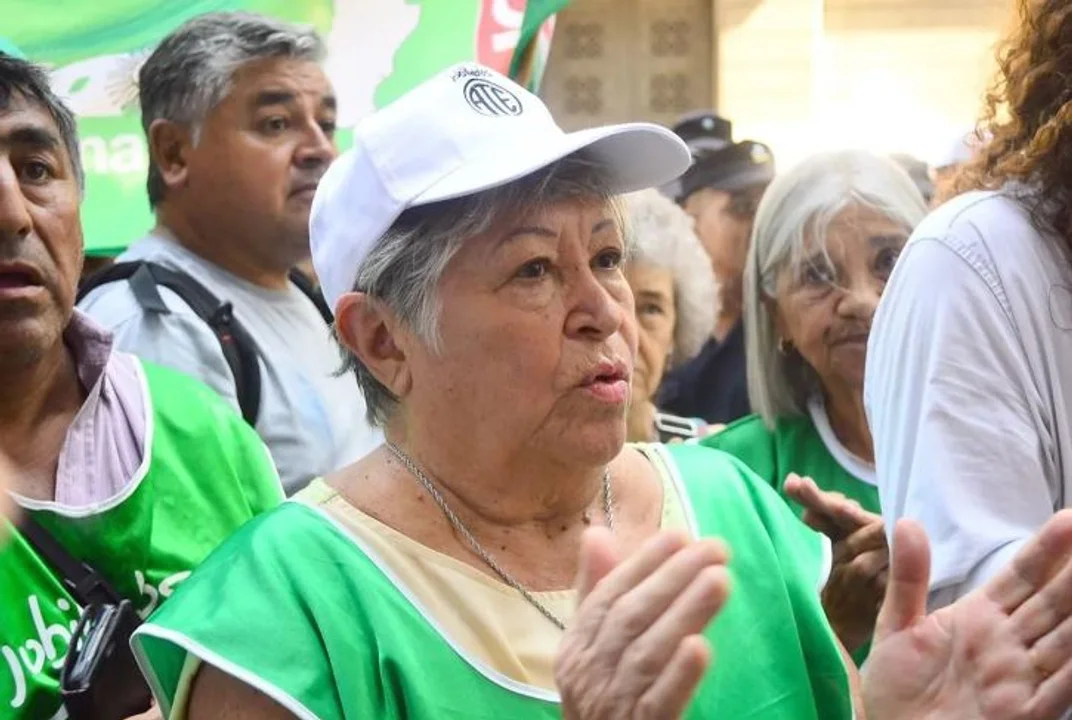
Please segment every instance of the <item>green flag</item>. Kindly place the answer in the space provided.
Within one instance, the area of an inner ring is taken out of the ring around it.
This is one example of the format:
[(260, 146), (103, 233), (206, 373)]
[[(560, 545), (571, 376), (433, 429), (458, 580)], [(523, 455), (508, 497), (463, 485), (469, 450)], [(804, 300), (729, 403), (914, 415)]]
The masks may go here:
[(527, 0), (518, 40), (509, 69), (510, 76), (527, 85), (530, 90), (534, 91), (538, 89), (545, 68), (554, 26), (554, 16), (568, 4), (569, 0)]
[(5, 19), (0, 29), (0, 51), (24, 56), (51, 67), (53, 85), (77, 113), (87, 183), (82, 215), (88, 255), (113, 255), (147, 232), (153, 223), (145, 192), (148, 153), (137, 110), (136, 72), (155, 44), (178, 25), (199, 13), (226, 10), (248, 10), (315, 27), (329, 46), (326, 68), (339, 98), (339, 148), (349, 146), (353, 124), (448, 65), (472, 59), (505, 73), (516, 72), (519, 80), (533, 88), (538, 83), (553, 31), (553, 16), (568, 0), (186, 0), (182, 3), (171, 0), (5, 0)]

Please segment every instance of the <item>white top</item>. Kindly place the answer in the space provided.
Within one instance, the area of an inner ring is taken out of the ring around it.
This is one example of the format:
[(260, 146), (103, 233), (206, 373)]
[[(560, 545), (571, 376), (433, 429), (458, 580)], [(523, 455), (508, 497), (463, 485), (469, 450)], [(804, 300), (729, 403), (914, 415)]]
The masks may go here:
[[(260, 411), (256, 429), (270, 450), (288, 495), (319, 476), (353, 462), (378, 445), (383, 437), (365, 422), (366, 406), (352, 374), (333, 376), (343, 361), (328, 328), (312, 302), (294, 286), (284, 291), (268, 290), (236, 277), (166, 238), (149, 236), (132, 245), (117, 261), (148, 260), (191, 275), (222, 300), (231, 301), (236, 316), (258, 346), (262, 382)], [(80, 304), (83, 310), (114, 333), (116, 347), (200, 379), (239, 410), (234, 379), (214, 334), (175, 293), (163, 287), (159, 290), (171, 313), (144, 312), (126, 282), (116, 282), (95, 290)]]
[(1020, 205), (1001, 193), (971, 193), (942, 206), (917, 228), (898, 262), (876, 314), (868, 348), (865, 399), (874, 441), (881, 503), (890, 534), (895, 520), (907, 516), (922, 523), (931, 541), (931, 607), (946, 605), (990, 579), (1069, 497), (1072, 468), (1072, 264), (1060, 256), (1056, 243), (1041, 237)]
[(878, 484), (874, 465), (853, 453), (841, 443), (833, 429), (822, 398), (813, 396), (808, 403), (808, 409), (809, 415), (825, 448), (840, 466), (852, 476), (869, 485), (874, 486)]

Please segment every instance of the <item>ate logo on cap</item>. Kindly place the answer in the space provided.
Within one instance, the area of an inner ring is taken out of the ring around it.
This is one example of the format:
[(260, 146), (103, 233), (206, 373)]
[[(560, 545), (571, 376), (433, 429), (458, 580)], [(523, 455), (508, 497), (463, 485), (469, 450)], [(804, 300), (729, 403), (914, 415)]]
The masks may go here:
[(517, 116), (521, 114), (523, 109), (521, 102), (511, 91), (489, 80), (481, 78), (471, 78), (464, 85), (463, 94), (468, 104), (477, 112), (486, 116)]

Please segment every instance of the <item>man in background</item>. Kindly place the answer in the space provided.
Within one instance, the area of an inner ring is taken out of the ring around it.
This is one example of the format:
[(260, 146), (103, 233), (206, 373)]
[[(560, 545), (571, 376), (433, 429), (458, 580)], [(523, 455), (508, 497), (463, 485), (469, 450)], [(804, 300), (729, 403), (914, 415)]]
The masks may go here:
[[(189, 290), (187, 281), (166, 283), (167, 273), (137, 274), (91, 291), (81, 306), (115, 333), (118, 346), (201, 379), (244, 415), (268, 445), (288, 494), (295, 492), (311, 479), (357, 460), (381, 441), (364, 418), (364, 402), (353, 377), (336, 375), (340, 359), (323, 310), (295, 283), (290, 271), (309, 257), (308, 218), (317, 183), (337, 153), (334, 141), (336, 100), (321, 65), (326, 51), (316, 31), (245, 13), (216, 13), (196, 17), (166, 37), (140, 70), (139, 87), (142, 119), (151, 155), (147, 192), (157, 220), (156, 228), (117, 259), (118, 264), (149, 262), (192, 279), (209, 293), (211, 312), (198, 312), (200, 289)], [(217, 327), (233, 318), (242, 332)]]
[(764, 191), (774, 176), (774, 158), (768, 146), (752, 141), (733, 142), (731, 122), (711, 112), (698, 112), (685, 117), (672, 129), (689, 145), (694, 157), (693, 164), (677, 183), (668, 189), (695, 221), (695, 229), (709, 256), (719, 284), (719, 311), (713, 336), (697, 357), (685, 365), (672, 369), (664, 380), (659, 396), (658, 406), (673, 414), (702, 419), (711, 424), (726, 424), (751, 412), (748, 401), (742, 316), (743, 308), (743, 276), (756, 209)]

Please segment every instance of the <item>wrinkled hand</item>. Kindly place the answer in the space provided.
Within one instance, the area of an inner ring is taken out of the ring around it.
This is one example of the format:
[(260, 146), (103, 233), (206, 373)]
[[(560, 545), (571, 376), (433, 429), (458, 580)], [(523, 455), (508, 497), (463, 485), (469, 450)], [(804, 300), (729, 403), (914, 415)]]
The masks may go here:
[(878, 516), (865, 510), (856, 502), (839, 493), (822, 491), (812, 479), (791, 473), (787, 477), (783, 487), (785, 493), (805, 508), (802, 520), (811, 527), (827, 536), (835, 543), (872, 524)]
[(555, 680), (561, 694), (561, 712), (566, 720), (668, 719), (681, 717), (712, 658), (709, 647), (700, 633), (724, 605), (731, 584), (725, 567), (729, 552), (725, 545), (715, 540), (691, 541), (681, 533), (661, 533), (646, 542), (638, 552), (621, 562), (614, 548), (613, 536), (603, 527), (587, 531), (583, 540), (578, 585), (578, 609), (563, 639), (555, 664)]
[(854, 652), (864, 645), (872, 635), (879, 609), (885, 594), (889, 562), (889, 554), (884, 525), (881, 516), (866, 511), (855, 502), (838, 493), (821, 491), (812, 479), (790, 474), (785, 483), (785, 491), (805, 508), (804, 521), (812, 528), (830, 537), (833, 543), (832, 572), (822, 592), (822, 604), (835, 633), (849, 651)]
[(925, 616), (930, 564), (929, 547), (923, 529), (911, 521), (901, 520), (896, 527), (891, 576), (864, 678), (864, 696), (869, 720), (941, 720), (967, 718), (982, 720), (1048, 720), (1060, 717), (1072, 704), (1072, 526), (1072, 511), (1063, 511), (1055, 515), (1002, 572), (983, 587), (950, 606)]
[(822, 605), (831, 625), (847, 650), (853, 652), (864, 646), (873, 634), (880, 606), (884, 598), (887, 582), (889, 555), (884, 527), (880, 517), (875, 522), (834, 545), (832, 570), (821, 594)]

